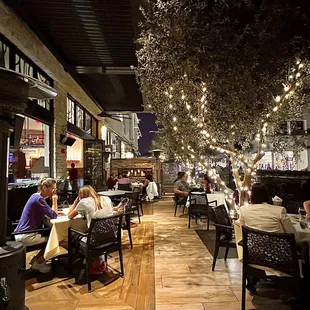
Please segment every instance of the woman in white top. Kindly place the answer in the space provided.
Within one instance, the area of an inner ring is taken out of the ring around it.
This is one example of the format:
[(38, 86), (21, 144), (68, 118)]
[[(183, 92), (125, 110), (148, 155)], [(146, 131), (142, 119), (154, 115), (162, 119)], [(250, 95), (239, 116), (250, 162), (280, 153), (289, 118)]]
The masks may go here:
[(248, 226), (248, 227), (268, 232), (287, 233), (295, 233), (296, 231), (288, 216), (285, 208), (280, 206), (268, 204), (269, 198), (268, 192), (264, 184), (260, 183), (255, 183), (252, 187), (251, 204), (244, 206), (240, 207), (240, 224)]
[(69, 219), (73, 219), (80, 213), (87, 221), (87, 225), (89, 228), (92, 218), (102, 218), (107, 217), (113, 215), (112, 206), (110, 211), (109, 208), (102, 208), (101, 200), (99, 196), (91, 186), (87, 185), (80, 188), (78, 196), (69, 210), (68, 217)]

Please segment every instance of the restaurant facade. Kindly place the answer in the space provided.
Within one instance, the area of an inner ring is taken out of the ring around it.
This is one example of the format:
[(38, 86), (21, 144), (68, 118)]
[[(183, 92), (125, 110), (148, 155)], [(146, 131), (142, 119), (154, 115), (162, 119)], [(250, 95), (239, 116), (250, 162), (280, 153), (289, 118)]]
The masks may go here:
[[(138, 139), (140, 135), (137, 114), (129, 113), (127, 117), (121, 117), (117, 120), (109, 119), (103, 119), (98, 116), (102, 109), (97, 102), (88, 95), (40, 40), (17, 16), (0, 2), (0, 67), (11, 70), (34, 77), (55, 88), (59, 95), (53, 100), (29, 100), (26, 112), (16, 118), (16, 127), (11, 135), (9, 167), (11, 176), (10, 181), (14, 182), (18, 179), (38, 179), (45, 176), (51, 176), (61, 179), (66, 179), (71, 163), (75, 163), (79, 171), (80, 184), (97, 178), (96, 183), (103, 183), (106, 176), (109, 172), (110, 158), (122, 158), (135, 157), (138, 153)], [(100, 169), (92, 169), (96, 166), (101, 163)], [(98, 171), (94, 179), (93, 171)], [(72, 144), (67, 144), (71, 137)]]

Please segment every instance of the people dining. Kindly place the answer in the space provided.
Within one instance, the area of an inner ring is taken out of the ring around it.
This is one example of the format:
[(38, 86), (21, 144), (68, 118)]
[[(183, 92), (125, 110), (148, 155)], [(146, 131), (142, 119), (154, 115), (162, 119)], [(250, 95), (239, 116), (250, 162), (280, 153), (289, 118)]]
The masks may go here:
[(181, 176), (185, 173), (181, 171), (179, 171), (176, 178), (173, 182), (174, 185), (178, 180), (180, 180)]
[(266, 186), (261, 183), (254, 183), (252, 187), (251, 203), (247, 205), (241, 206), (240, 211), (240, 225), (245, 225), (251, 228), (269, 232), (288, 233), (295, 233), (295, 229), (288, 216), (285, 208), (280, 206), (268, 204), (269, 198), (268, 192)]
[(113, 173), (111, 173), (109, 178), (107, 180), (106, 185), (109, 191), (110, 190), (114, 189), (115, 186), (117, 181)]
[(128, 177), (125, 173), (124, 175), (120, 175), (118, 179), (118, 184), (130, 184), (130, 178), (128, 178)]
[[(86, 219), (88, 228), (89, 228), (92, 219), (95, 215), (97, 211), (102, 210), (102, 206), (100, 197), (92, 187), (88, 185), (86, 185), (79, 189), (78, 197), (75, 200), (73, 204), (70, 208), (68, 213), (68, 217), (69, 219), (73, 219), (79, 214), (80, 214)], [(104, 212), (102, 212), (102, 217), (109, 216), (108, 213), (106, 216)]]
[[(45, 216), (52, 219), (57, 218), (58, 204), (57, 206), (56, 184), (56, 180), (49, 178), (44, 178), (38, 182), (38, 192), (32, 195), (28, 200), (24, 208), (19, 222), (14, 232), (25, 232), (25, 234), (19, 234), (15, 236), (16, 241), (23, 242), (27, 246), (35, 245), (47, 242), (47, 237), (42, 236), (40, 233), (28, 233), (26, 232), (42, 228)], [(50, 271), (50, 266), (46, 265), (43, 255), (45, 250), (42, 248), (32, 261), (32, 268), (41, 272), (46, 273)], [(52, 198), (52, 208), (47, 204), (46, 199), (48, 198)]]
[[(266, 186), (261, 183), (254, 183), (252, 187), (251, 199), (251, 203), (247, 205), (241, 206), (239, 216), (240, 226), (244, 225), (258, 230), (276, 233), (295, 233), (296, 231), (287, 214), (285, 208), (277, 205), (272, 205), (268, 204), (269, 198), (268, 192)], [(249, 291), (256, 292), (256, 283), (261, 279), (266, 277), (266, 271), (255, 268), (249, 267), (247, 282), (247, 288)]]
[(153, 178), (152, 175), (148, 174), (147, 176), (146, 174), (145, 180), (143, 184), (142, 192), (145, 196), (146, 194), (146, 190), (148, 186), (150, 183), (151, 182), (153, 182)]
[(211, 193), (211, 187), (212, 181), (210, 177), (209, 178), (208, 174), (204, 174), (203, 181), (204, 188), (206, 193), (209, 194), (207, 193)]
[(188, 176), (185, 172), (180, 172), (182, 173), (178, 174), (179, 179), (174, 183), (174, 192), (177, 196), (179, 201), (182, 200), (187, 199), (187, 197), (189, 193), (189, 186), (187, 182)]

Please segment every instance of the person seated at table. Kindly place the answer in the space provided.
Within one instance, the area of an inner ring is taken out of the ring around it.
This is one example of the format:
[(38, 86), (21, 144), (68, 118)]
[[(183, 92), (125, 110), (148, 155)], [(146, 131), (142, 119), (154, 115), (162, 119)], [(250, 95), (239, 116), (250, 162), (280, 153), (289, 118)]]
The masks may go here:
[(251, 228), (269, 232), (288, 233), (295, 233), (296, 231), (288, 216), (285, 208), (280, 206), (272, 205), (268, 204), (269, 198), (268, 192), (266, 186), (261, 183), (254, 183), (252, 187), (251, 202), (249, 205), (245, 205), (240, 208), (240, 225), (245, 225)]
[(118, 184), (130, 184), (130, 178), (125, 174), (124, 173), (121, 177), (121, 178), (118, 179)]
[(102, 210), (102, 206), (100, 197), (92, 187), (88, 185), (86, 185), (79, 189), (78, 195), (73, 204), (70, 208), (68, 213), (68, 217), (69, 219), (73, 219), (79, 214), (80, 214), (86, 219), (88, 228), (90, 227), (91, 220), (95, 215), (95, 214), (98, 210)]
[[(45, 216), (46, 217), (53, 219), (57, 218), (57, 210), (58, 212), (56, 189), (56, 180), (49, 178), (44, 178), (38, 182), (38, 192), (32, 195), (28, 200), (24, 208), (19, 222), (15, 232), (25, 232), (25, 234), (19, 234), (15, 236), (16, 241), (23, 242), (27, 246), (42, 244), (47, 242), (47, 237), (42, 236), (40, 233), (27, 233), (27, 231), (33, 231), (42, 228)], [(50, 266), (47, 266), (43, 256), (44, 252), (44, 248), (42, 248), (38, 254), (34, 258), (31, 263), (32, 265), (32, 269), (38, 270), (43, 273), (46, 273), (50, 271)], [(47, 204), (46, 199), (48, 198), (52, 198), (52, 208)]]
[[(268, 204), (269, 198), (268, 192), (266, 186), (261, 183), (254, 183), (252, 187), (251, 203), (248, 205), (241, 206), (239, 218), (240, 226), (243, 225), (262, 231), (280, 233), (295, 233), (296, 231), (288, 216), (284, 207)], [(265, 271), (250, 267), (249, 270), (249, 276), (247, 280), (247, 289), (253, 292), (257, 292), (255, 286), (258, 281), (266, 277)]]
[(307, 219), (310, 220), (310, 181), (304, 181), (301, 185), (301, 192), (302, 198), (304, 202), (303, 203), (304, 210), (306, 211)]
[(146, 190), (147, 186), (151, 183), (149, 182), (153, 182), (153, 178), (152, 175), (148, 174), (149, 175), (146, 175), (142, 190), (142, 192), (144, 195), (145, 197), (146, 193)]
[(179, 201), (181, 201), (186, 200), (190, 190), (187, 182), (188, 176), (185, 172), (181, 172), (179, 176), (179, 180), (174, 183), (174, 192)]
[(204, 184), (205, 191), (207, 194), (211, 193), (211, 187), (212, 181), (210, 177), (209, 178), (208, 174), (204, 174), (203, 184)]
[(174, 185), (177, 181), (179, 181), (184, 172), (180, 171), (179, 171), (177, 175), (177, 177), (173, 182)]
[(107, 180), (106, 185), (109, 190), (112, 190), (114, 187), (117, 181), (115, 178), (113, 173), (111, 173), (109, 178)]

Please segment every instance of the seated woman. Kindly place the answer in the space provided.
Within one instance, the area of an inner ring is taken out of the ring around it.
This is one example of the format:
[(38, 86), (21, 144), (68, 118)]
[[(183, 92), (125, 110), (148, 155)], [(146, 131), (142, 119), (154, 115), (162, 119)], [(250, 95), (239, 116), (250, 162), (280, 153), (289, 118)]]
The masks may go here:
[(240, 207), (240, 224), (245, 225), (251, 228), (269, 232), (290, 233), (295, 233), (295, 229), (288, 216), (284, 207), (273, 205), (268, 204), (269, 198), (268, 192), (266, 186), (261, 183), (254, 183), (252, 187), (251, 204), (244, 206)]
[(144, 197), (147, 193), (146, 194), (146, 189), (150, 182), (153, 182), (153, 178), (152, 175), (146, 175), (142, 190), (142, 192), (144, 195)]
[[(268, 204), (269, 198), (268, 192), (266, 186), (261, 183), (254, 183), (252, 187), (251, 204), (242, 206), (240, 209), (240, 225), (244, 225), (255, 229), (269, 232), (284, 233), (295, 233), (295, 229), (287, 215), (285, 208), (280, 206)], [(247, 289), (251, 291), (256, 291), (255, 285), (258, 281), (266, 276), (265, 271), (250, 267), (249, 270), (249, 276), (247, 280)]]
[[(92, 187), (88, 185), (84, 185), (79, 191), (78, 196), (69, 210), (68, 217), (70, 219), (74, 219), (79, 213), (86, 219), (88, 228), (90, 227), (91, 220), (94, 218), (103, 218), (108, 217), (113, 215), (112, 202), (108, 197), (100, 197)], [(91, 273), (96, 274), (101, 274), (106, 268), (106, 262), (104, 261), (104, 257), (100, 256), (92, 262)], [(88, 238), (83, 237), (81, 241), (86, 243)]]
[[(103, 209), (102, 206), (100, 197), (92, 187), (88, 185), (84, 185), (79, 191), (78, 196), (69, 210), (68, 217), (69, 219), (73, 219), (80, 213), (87, 221), (87, 225), (89, 228), (92, 218), (96, 217), (101, 218), (107, 217), (113, 215), (112, 209), (106, 208)], [(100, 211), (100, 217), (95, 213)]]
[(211, 193), (211, 187), (212, 181), (210, 177), (209, 178), (208, 174), (204, 174), (204, 180), (203, 180), (205, 192), (208, 194)]
[[(57, 204), (56, 185), (56, 181), (51, 178), (45, 178), (40, 180), (38, 186), (38, 193), (33, 194), (29, 199), (26, 204), (23, 210), (22, 215), (15, 232), (25, 232), (25, 234), (20, 234), (15, 236), (16, 241), (22, 242), (27, 246), (40, 244), (46, 242), (47, 238), (38, 233), (26, 233), (29, 231), (38, 229), (42, 227), (45, 216), (46, 216), (52, 219), (57, 218)], [(46, 265), (43, 255), (45, 249), (41, 249), (41, 250), (32, 261), (32, 268), (38, 270), (43, 273), (50, 272), (50, 267)], [(52, 208), (47, 204), (46, 199), (51, 197), (53, 203)]]

